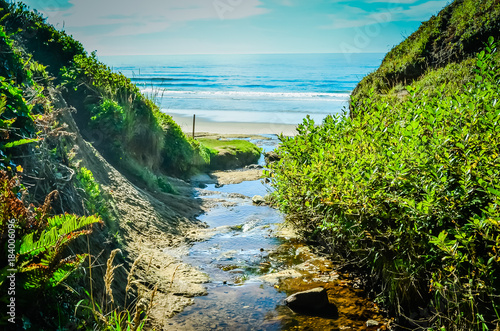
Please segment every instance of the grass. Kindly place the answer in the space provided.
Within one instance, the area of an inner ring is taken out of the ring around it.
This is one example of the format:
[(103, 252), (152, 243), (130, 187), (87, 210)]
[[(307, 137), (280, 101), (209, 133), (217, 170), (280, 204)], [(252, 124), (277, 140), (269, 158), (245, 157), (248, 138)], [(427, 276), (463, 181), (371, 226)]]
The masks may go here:
[(201, 139), (197, 139), (200, 143), (206, 147), (210, 148), (212, 150), (220, 152), (222, 151), (226, 151), (232, 154), (243, 153), (251, 153), (260, 156), (261, 150), (254, 144), (246, 140), (226, 140), (203, 138), (199, 138)]
[(197, 140), (201, 145), (207, 148), (210, 152), (210, 168), (215, 169), (229, 169), (241, 167), (257, 162), (261, 155), (261, 149), (254, 144), (246, 140), (224, 140), (204, 138), (201, 138)]
[[(114, 261), (117, 254), (122, 252), (118, 249), (114, 249), (110, 254), (106, 262), (106, 270), (103, 277), (105, 290), (105, 295), (101, 303), (94, 297), (93, 293), (86, 293), (88, 298), (80, 300), (77, 304), (74, 311), (74, 315), (85, 322), (80, 327), (90, 330), (107, 330), (118, 331), (122, 330), (137, 331), (144, 330), (145, 326), (148, 321), (148, 316), (154, 304), (154, 299), (157, 292), (157, 285), (152, 289), (150, 289), (148, 297), (145, 296), (146, 293), (141, 294), (127, 306), (127, 299), (138, 281), (133, 279), (138, 264), (143, 258), (142, 254), (134, 261), (128, 273), (125, 289), (125, 301), (122, 308), (115, 301), (115, 297), (113, 293), (112, 287), (115, 282), (115, 274), (117, 270), (123, 267), (122, 264), (114, 265)], [(89, 266), (90, 274), (92, 276), (92, 265)]]
[(489, 36), (499, 39), (498, 23), (500, 19), (500, 9), (496, 0), (464, 0), (453, 2), (442, 10), (438, 15), (423, 23), (417, 31), (400, 44), (396, 46), (387, 54), (379, 68), (365, 77), (361, 81), (353, 92), (352, 99), (357, 100), (351, 111), (361, 104), (361, 100), (369, 96), (373, 99), (382, 101), (388, 97), (390, 103), (402, 98), (395, 97), (406, 86), (418, 81), (417, 97), (423, 90), (432, 90), (443, 82), (454, 88), (464, 86), (463, 81), (472, 81), (474, 77), (473, 72), (475, 52), (486, 42)]

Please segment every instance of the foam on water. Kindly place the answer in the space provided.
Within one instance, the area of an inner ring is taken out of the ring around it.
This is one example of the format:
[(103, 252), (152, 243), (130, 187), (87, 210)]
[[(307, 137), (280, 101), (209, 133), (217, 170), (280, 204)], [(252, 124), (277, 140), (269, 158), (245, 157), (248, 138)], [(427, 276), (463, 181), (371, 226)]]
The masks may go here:
[(112, 66), (114, 70), (122, 72), (134, 82), (146, 94), (154, 97), (165, 113), (183, 116), (191, 116), (195, 114), (209, 121), (220, 122), (243, 122), (289, 124), (298, 124), (309, 114), (318, 123), (328, 115), (340, 113), (348, 104), (349, 95), (356, 85), (365, 75), (379, 66), (383, 54), (352, 54), (348, 56), (341, 54), (257, 54), (255, 55), (209, 55), (104, 57), (100, 59)]
[(325, 101), (347, 101), (350, 95), (349, 93), (330, 93), (282, 92), (266, 92), (244, 91), (180, 91), (168, 90), (162, 91), (155, 88), (148, 87), (140, 89), (145, 93), (158, 93), (165, 97), (180, 98), (187, 96), (191, 98), (202, 98), (225, 97), (234, 99), (258, 98), (275, 100), (280, 99), (298, 99), (304, 101), (313, 98), (321, 98)]

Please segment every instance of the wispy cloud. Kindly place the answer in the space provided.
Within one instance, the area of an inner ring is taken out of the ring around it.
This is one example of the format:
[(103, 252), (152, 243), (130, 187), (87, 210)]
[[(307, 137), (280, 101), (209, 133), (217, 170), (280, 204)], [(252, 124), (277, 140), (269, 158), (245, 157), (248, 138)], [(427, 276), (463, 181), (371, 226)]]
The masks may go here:
[[(49, 22), (71, 34), (90, 50), (98, 50), (100, 54), (145, 54), (238, 53), (339, 52), (341, 43), (352, 43), (364, 27), (371, 32), (381, 30), (380, 24), (388, 23), (371, 45), (358, 48), (362, 51), (382, 51), (401, 41), (401, 33), (417, 28), (420, 21), (426, 20), (445, 6), (448, 1), (442, 0), (253, 0), (21, 0), (31, 7), (39, 10), (48, 17)], [(331, 29), (343, 29), (341, 33), (332, 33)]]
[(333, 29), (354, 28), (379, 23), (386, 23), (400, 21), (423, 21), (429, 19), (431, 15), (437, 14), (442, 9), (450, 2), (445, 0), (428, 1), (417, 5), (403, 6), (403, 4), (409, 4), (414, 3), (418, 0), (370, 0), (367, 2), (376, 3), (385, 3), (390, 4), (385, 8), (376, 12), (363, 10), (362, 8), (348, 6), (344, 7), (341, 14), (332, 14), (328, 16), (332, 23), (322, 28)]
[[(218, 20), (223, 19), (232, 20), (241, 19), (266, 13), (267, 11), (259, 0), (226, 1), (218, 0), (143, 0), (139, 2), (135, 0), (69, 0), (67, 6), (61, 7), (56, 6), (42, 7), (41, 11), (48, 16), (50, 21), (54, 23), (60, 23), (64, 20), (69, 28), (79, 28), (100, 26), (107, 27), (116, 27), (110, 31), (103, 30), (103, 33), (109, 36), (130, 35), (136, 35), (156, 32), (160, 32), (175, 24), (192, 21), (203, 20)], [(37, 0), (32, 6), (35, 8)], [(56, 2), (63, 0), (52, 0)]]
[(431, 1), (405, 9), (402, 8), (398, 10), (394, 10), (393, 14), (397, 19), (402, 20), (408, 20), (421, 21), (429, 19), (430, 16), (436, 14), (444, 8), (451, 0), (440, 0), (438, 1)]

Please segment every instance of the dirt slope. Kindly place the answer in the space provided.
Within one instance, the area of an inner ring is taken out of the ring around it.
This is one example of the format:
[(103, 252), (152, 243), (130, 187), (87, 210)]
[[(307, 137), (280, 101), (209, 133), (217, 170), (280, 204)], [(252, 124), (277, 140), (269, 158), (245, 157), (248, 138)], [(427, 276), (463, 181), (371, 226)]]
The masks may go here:
[[(150, 298), (152, 290), (157, 287), (150, 316), (154, 325), (161, 328), (167, 318), (192, 303), (192, 297), (206, 294), (202, 284), (207, 281), (206, 275), (179, 261), (178, 257), (169, 255), (163, 252), (164, 248), (178, 246), (186, 241), (186, 233), (194, 228), (204, 227), (195, 217), (202, 211), (200, 205), (192, 196), (191, 187), (183, 181), (170, 177), (171, 182), (180, 194), (176, 195), (159, 192), (149, 192), (134, 185), (107, 162), (91, 144), (83, 139), (68, 107), (65, 107), (60, 120), (66, 124), (68, 131), (73, 133), (75, 162), (91, 170), (111, 206), (111, 213), (117, 223), (89, 237), (91, 250), (96, 259), (97, 273), (103, 273), (106, 260), (112, 247), (112, 237), (118, 237), (118, 245), (122, 252), (123, 268), (116, 270), (113, 292), (116, 302), (124, 302), (126, 278), (132, 262), (139, 258), (134, 274), (140, 296)], [(95, 289), (103, 289), (99, 276), (94, 276)], [(130, 304), (136, 294), (127, 299)], [(64, 106), (64, 101), (60, 98), (60, 106)], [(86, 242), (81, 242), (76, 245), (86, 245)], [(84, 247), (75, 247), (75, 249), (84, 249)], [(103, 294), (97, 293), (97, 297)]]

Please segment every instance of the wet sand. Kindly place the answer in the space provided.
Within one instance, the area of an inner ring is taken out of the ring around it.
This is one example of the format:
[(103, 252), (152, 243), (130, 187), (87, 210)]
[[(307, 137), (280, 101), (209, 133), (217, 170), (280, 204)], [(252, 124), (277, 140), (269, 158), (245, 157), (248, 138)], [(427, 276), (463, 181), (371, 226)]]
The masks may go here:
[[(218, 122), (208, 121), (202, 118), (196, 118), (195, 137), (197, 133), (214, 133), (226, 135), (230, 134), (247, 135), (276, 134), (280, 134), (282, 133), (286, 136), (292, 136), (296, 135), (296, 125), (273, 123), (234, 122)], [(193, 118), (175, 115), (171, 117), (179, 124), (183, 131), (190, 135), (192, 134), (193, 124)]]

